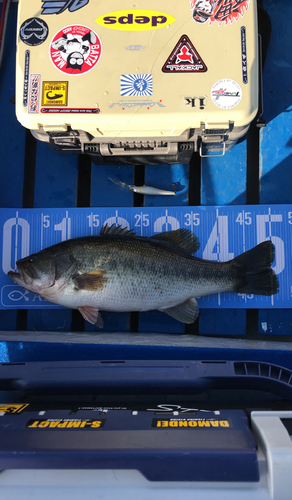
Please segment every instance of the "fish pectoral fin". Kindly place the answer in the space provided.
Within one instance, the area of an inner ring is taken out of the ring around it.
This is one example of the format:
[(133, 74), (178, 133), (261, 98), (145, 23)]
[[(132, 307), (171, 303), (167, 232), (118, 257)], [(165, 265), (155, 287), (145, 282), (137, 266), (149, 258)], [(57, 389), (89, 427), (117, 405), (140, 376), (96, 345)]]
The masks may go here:
[(165, 313), (174, 318), (184, 323), (189, 324), (193, 323), (198, 318), (199, 312), (199, 308), (197, 302), (193, 297), (184, 302), (170, 308), (166, 309), (160, 309), (160, 311)]
[(79, 290), (83, 290), (94, 291), (101, 290), (104, 286), (107, 280), (105, 276), (105, 271), (103, 270), (95, 270), (90, 272), (79, 275), (75, 275), (74, 277), (74, 281), (76, 286)]
[(191, 231), (183, 228), (184, 229), (179, 229), (167, 232), (157, 234), (150, 237), (152, 239), (157, 240), (161, 242), (165, 242), (170, 243), (175, 246), (186, 251), (188, 253), (192, 255), (194, 253), (200, 248), (200, 242), (197, 236)]
[(100, 315), (99, 312), (98, 308), (93, 306), (82, 306), (78, 308), (79, 311), (82, 315), (84, 319), (92, 324), (96, 324), (99, 328), (103, 328), (103, 320)]

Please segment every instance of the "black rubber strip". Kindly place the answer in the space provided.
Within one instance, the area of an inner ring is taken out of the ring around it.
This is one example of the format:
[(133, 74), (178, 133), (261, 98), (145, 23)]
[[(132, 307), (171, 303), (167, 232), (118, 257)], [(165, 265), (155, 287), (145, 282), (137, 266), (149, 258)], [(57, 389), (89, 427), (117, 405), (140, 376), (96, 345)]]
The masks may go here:
[[(134, 165), (134, 185), (142, 186), (145, 182), (145, 165)], [(130, 332), (139, 332), (139, 312), (130, 312)], [(134, 193), (133, 198), (133, 207), (144, 207), (144, 195), (138, 193)]]
[[(37, 147), (37, 143), (36, 139), (32, 136), (31, 132), (27, 128), (25, 136), (24, 168), (23, 192), (22, 193), (22, 208), (33, 208), (34, 206), (35, 176), (36, 152)], [(18, 331), (27, 331), (27, 312), (26, 308), (21, 310), (17, 310), (16, 321), (16, 327)]]
[[(189, 167), (188, 172), (189, 176), (188, 203), (189, 206), (199, 206), (201, 203), (201, 158), (198, 152), (193, 154), (189, 163)], [(199, 335), (199, 317), (194, 323), (189, 325), (185, 323), (185, 334), (192, 335)]]
[[(89, 155), (80, 154), (79, 153), (77, 162), (78, 162), (77, 192), (76, 195), (76, 207), (90, 207), (91, 201), (91, 161)], [(71, 330), (76, 332), (85, 330), (85, 321), (84, 319), (78, 310), (72, 310), (72, 317)]]

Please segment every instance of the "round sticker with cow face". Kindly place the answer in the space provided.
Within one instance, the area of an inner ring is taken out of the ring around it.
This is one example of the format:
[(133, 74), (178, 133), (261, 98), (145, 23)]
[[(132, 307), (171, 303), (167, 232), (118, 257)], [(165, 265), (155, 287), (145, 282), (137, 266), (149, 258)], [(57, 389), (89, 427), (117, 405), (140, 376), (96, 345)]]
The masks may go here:
[(222, 109), (231, 109), (238, 105), (241, 100), (242, 96), (242, 90), (239, 84), (235, 81), (231, 79), (223, 79), (218, 81), (212, 86), (211, 93), (211, 97), (214, 104), (218, 107)]
[(91, 29), (82, 25), (71, 25), (62, 29), (55, 35), (50, 44), (50, 57), (52, 62), (57, 69), (63, 73), (70, 75), (80, 75), (86, 73), (94, 68), (99, 61), (102, 53), (102, 45), (99, 36)]

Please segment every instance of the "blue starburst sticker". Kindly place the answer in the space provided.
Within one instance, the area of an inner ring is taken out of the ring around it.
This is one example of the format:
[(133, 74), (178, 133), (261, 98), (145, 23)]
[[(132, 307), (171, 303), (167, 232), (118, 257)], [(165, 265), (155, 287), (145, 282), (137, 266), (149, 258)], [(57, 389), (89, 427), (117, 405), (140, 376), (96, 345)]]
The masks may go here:
[(120, 84), (120, 90), (121, 96), (151, 96), (153, 93), (153, 78), (152, 74), (129, 74), (127, 75), (121, 75)]

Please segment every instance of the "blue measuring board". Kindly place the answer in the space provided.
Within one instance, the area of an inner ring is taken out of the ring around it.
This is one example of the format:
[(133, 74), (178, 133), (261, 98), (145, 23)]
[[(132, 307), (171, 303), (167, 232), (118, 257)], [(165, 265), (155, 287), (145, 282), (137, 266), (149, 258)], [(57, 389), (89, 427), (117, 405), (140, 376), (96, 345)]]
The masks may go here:
[(196, 255), (200, 258), (217, 261), (227, 261), (267, 239), (271, 239), (275, 246), (275, 260), (272, 266), (279, 278), (280, 292), (272, 297), (256, 296), (251, 294), (221, 293), (198, 298), (200, 308), (291, 308), (292, 292), (292, 268), (290, 256), (292, 251), (292, 205), (253, 205), (251, 206), (184, 207), (104, 208), (30, 209), (1, 209), (0, 214), (0, 260), (1, 264), (0, 281), (0, 309), (36, 309), (58, 307), (14, 284), (7, 274), (9, 270), (16, 270), (16, 261), (21, 258), (57, 243), (75, 237), (97, 235), (103, 225), (120, 225), (134, 230), (138, 236), (150, 236), (161, 232), (185, 228), (192, 230), (199, 238), (201, 246)]

